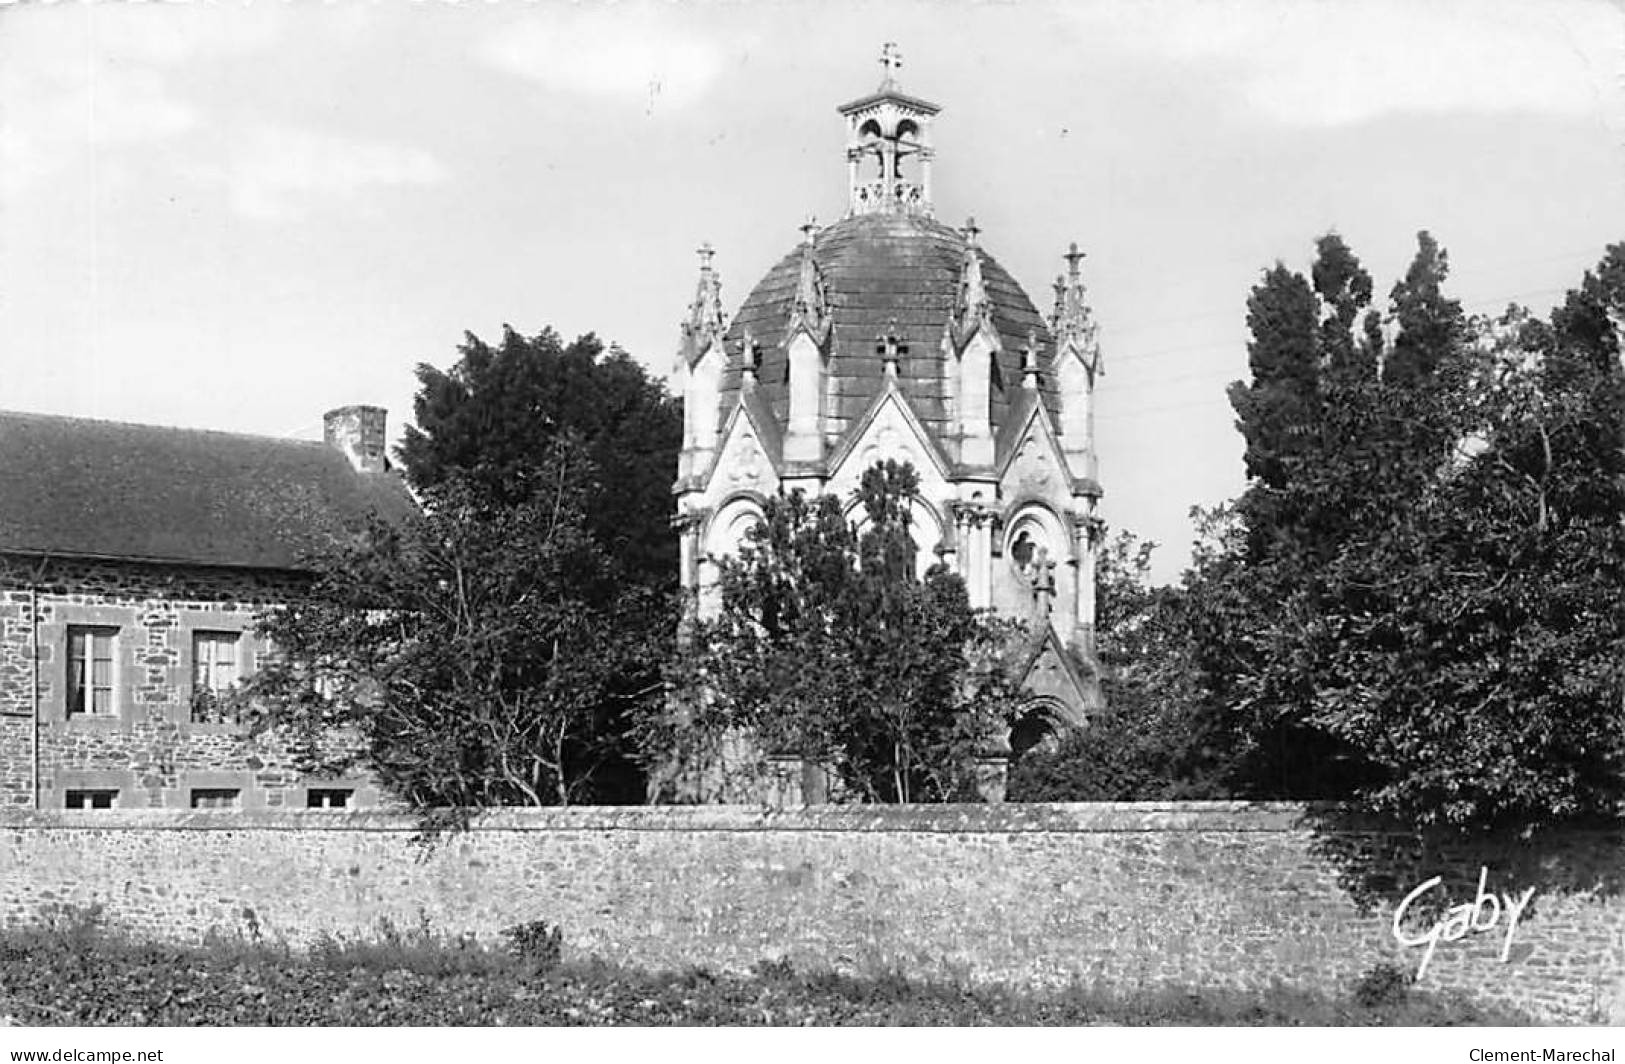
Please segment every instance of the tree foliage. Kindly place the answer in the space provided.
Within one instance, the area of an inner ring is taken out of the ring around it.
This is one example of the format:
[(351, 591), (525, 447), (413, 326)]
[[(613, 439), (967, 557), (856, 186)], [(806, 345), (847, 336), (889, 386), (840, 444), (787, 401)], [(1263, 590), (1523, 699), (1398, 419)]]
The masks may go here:
[[(279, 657), (255, 678), (252, 691), (264, 726), (286, 726), (312, 737), (338, 726), (360, 737), (362, 762), (394, 796), (417, 808), (640, 801), (644, 786), (635, 751), (633, 708), (659, 690), (660, 670), (676, 621), (668, 603), (677, 555), (666, 517), (680, 434), (680, 413), (663, 389), (619, 349), (606, 354), (590, 333), (565, 346), (551, 329), (527, 339), (508, 328), (495, 349), (470, 334), (451, 370), (419, 366), (420, 389), (400, 453), (405, 474), (423, 501), (419, 518), (395, 525), (379, 525), (312, 562), (319, 575), (311, 595), (264, 620)], [(323, 755), (317, 767), (335, 771), (347, 766)]]
[(447, 371), (423, 363), (416, 369), (420, 387), (414, 406), (417, 425), (406, 428), (399, 453), (409, 482), (421, 492), (459, 474), (495, 501), (521, 503), (531, 494), (536, 460), (556, 439), (569, 433), (582, 441), (599, 486), (583, 502), (587, 530), (631, 582), (658, 587), (675, 585), (677, 555), (670, 527), (671, 486), (681, 441), (681, 407), (630, 356), (587, 333), (566, 345), (551, 328), (528, 338), (505, 326), (502, 342), (494, 347), (469, 333), (460, 348), (460, 360)]
[(915, 575), (916, 546), (909, 532), (909, 503), (918, 485), (913, 468), (888, 461), (865, 472), (858, 493), (865, 519), (861, 527), (846, 520), (840, 499), (794, 493), (768, 500), (763, 522), (749, 533), (738, 557), (720, 562), (720, 612), (691, 626), (680, 685), (692, 695), (676, 741), (749, 734), (767, 751), (793, 754), (828, 766), (847, 792), (869, 802), (943, 801), (975, 796), (975, 757), (987, 752), (1009, 726), (1020, 694), (1004, 657), (1013, 628), (971, 608), (961, 579), (938, 565), (922, 580)]
[(639, 699), (653, 696), (651, 665), (665, 639), (663, 616), (648, 589), (625, 585), (588, 530), (586, 516), (591, 463), (580, 443), (562, 436), (532, 465), (537, 490), (522, 502), (499, 503), (459, 473), (425, 490), (423, 514), (403, 524), (378, 523), (322, 560), (312, 594), (266, 616), (263, 629), (279, 652), (250, 682), (261, 725), (288, 727), (313, 739), (341, 728), (360, 737), (359, 753), (316, 763), (315, 769), (342, 773), (358, 758), (388, 792), (417, 809), (639, 800), (627, 722)]
[(1222, 748), (1213, 713), (1196, 685), (1189, 637), (1188, 596), (1183, 588), (1151, 585), (1150, 564), (1155, 544), (1142, 541), (1128, 531), (1119, 531), (1100, 552), (1097, 579), (1097, 656), (1106, 706), (1081, 729), (1068, 734), (1050, 750), (1041, 746), (1023, 755), (1012, 770), (1008, 796), (1015, 801), (1118, 801), (1223, 798)]
[[(1278, 438), (1254, 421), (1270, 413), (1260, 401), (1278, 390), (1281, 358), (1254, 358), (1254, 381), (1232, 391), (1249, 445), (1249, 488), (1235, 506), (1239, 525), (1228, 546), (1208, 553), (1193, 584), (1190, 614), (1202, 686), (1229, 710), (1240, 788), (1266, 795), (1358, 798), (1367, 809), (1420, 822), (1480, 828), (1617, 813), (1625, 761), (1625, 397), (1618, 351), (1625, 298), (1625, 245), (1617, 245), (1545, 323), (1516, 310), (1498, 324), (1470, 323), (1443, 291), (1447, 256), (1425, 232), (1410, 270), (1391, 293), (1389, 319), (1397, 332), (1379, 364), (1361, 355), (1358, 372), (1337, 372), (1349, 306), (1321, 277), (1350, 270), (1328, 262), (1325, 241), (1315, 271), (1323, 327), (1319, 349), (1291, 348), (1293, 392), (1296, 429), (1256, 458), (1254, 443)], [(1254, 294), (1254, 305), (1291, 305), (1301, 339), (1304, 286), (1277, 267)], [(1254, 315), (1255, 351), (1282, 349), (1277, 319)]]

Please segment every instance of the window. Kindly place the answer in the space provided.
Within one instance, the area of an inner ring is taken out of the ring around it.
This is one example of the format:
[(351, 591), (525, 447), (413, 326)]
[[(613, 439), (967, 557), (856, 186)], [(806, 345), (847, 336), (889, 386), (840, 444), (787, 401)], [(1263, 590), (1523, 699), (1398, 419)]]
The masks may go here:
[(240, 792), (237, 788), (193, 788), (190, 793), (190, 806), (195, 809), (233, 809), (238, 807)]
[(67, 712), (69, 716), (80, 715), (106, 716), (115, 713), (113, 693), (114, 651), (118, 629), (111, 627), (69, 626), (68, 631), (68, 695)]
[(1028, 529), (1022, 529), (1012, 546), (1010, 552), (1013, 560), (1018, 569), (1024, 570), (1031, 562), (1035, 547)]
[(69, 789), (65, 795), (65, 809), (110, 809), (114, 807), (118, 791), (114, 789)]
[(193, 657), (192, 717), (194, 723), (221, 722), (234, 717), (229, 706), (227, 697), (240, 677), (239, 652), (240, 632), (194, 632), (192, 643)]
[(306, 807), (313, 809), (340, 809), (348, 807), (353, 790), (349, 788), (309, 788), (306, 793)]

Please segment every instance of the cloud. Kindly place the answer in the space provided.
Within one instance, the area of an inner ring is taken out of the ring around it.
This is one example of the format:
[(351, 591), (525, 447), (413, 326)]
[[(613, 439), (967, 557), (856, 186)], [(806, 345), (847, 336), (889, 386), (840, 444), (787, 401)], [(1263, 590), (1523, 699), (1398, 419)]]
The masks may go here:
[(588, 8), (556, 8), (514, 23), (480, 43), (479, 58), (500, 71), (535, 81), (557, 90), (647, 106), (683, 107), (700, 99), (724, 69), (726, 48), (720, 42), (699, 37), (655, 8), (601, 5)]
[(202, 118), (198, 108), (175, 94), (168, 84), (168, 70), (181, 65), (228, 58), (270, 46), (281, 33), (281, 10), (265, 5), (237, 8), (126, 3), (13, 7), (6, 12), (6, 32), (0, 39), (0, 192), (11, 196), (97, 153), (178, 136), (195, 128)]
[(1215, 66), (1232, 78), (1247, 105), (1278, 122), (1307, 126), (1339, 126), (1399, 113), (1532, 113), (1618, 122), (1625, 118), (1625, 9), (1603, 0), (1435, 0), (1367, 0), (1358, 4), (1273, 0), (1226, 4), (1181, 0), (1161, 3), (1072, 8), (1086, 37), (1176, 63)]
[(198, 3), (181, 5), (137, 2), (96, 6), (92, 25), (97, 51), (108, 62), (171, 66), (198, 61), (220, 60), (269, 48), (283, 38), (287, 19), (286, 5), (259, 3), (224, 4)]
[(252, 129), (228, 149), (226, 164), (197, 175), (225, 183), (232, 207), (242, 215), (263, 220), (285, 219), (337, 200), (352, 201), (361, 193), (382, 188), (431, 185), (444, 181), (449, 172), (432, 154), (412, 146), (357, 140), (295, 127), (264, 125)]
[(199, 119), (196, 110), (166, 92), (160, 80), (149, 71), (134, 68), (84, 81), (36, 66), (34, 83), (39, 95), (23, 101), (13, 94), (0, 115), (0, 194), (15, 194), (50, 176), (87, 154), (178, 135), (194, 127)]

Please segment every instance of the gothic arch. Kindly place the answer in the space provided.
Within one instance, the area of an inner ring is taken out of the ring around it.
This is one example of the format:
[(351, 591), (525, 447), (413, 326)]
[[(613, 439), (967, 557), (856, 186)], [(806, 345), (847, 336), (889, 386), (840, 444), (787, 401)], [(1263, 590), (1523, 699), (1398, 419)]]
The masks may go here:
[(1043, 695), (1032, 697), (1022, 703), (1016, 719), (1011, 727), (1009, 739), (1010, 755), (1012, 763), (1033, 748), (1053, 745), (1059, 738), (1072, 728), (1072, 716), (1062, 702), (1054, 696)]
[(703, 542), (703, 554), (713, 559), (736, 555), (749, 529), (760, 523), (765, 517), (766, 497), (753, 490), (742, 490), (727, 496), (718, 504), (706, 526)]
[[(938, 548), (943, 544), (945, 523), (937, 507), (916, 493), (910, 497), (910, 534), (916, 544), (916, 576), (923, 578), (925, 573), (938, 562)], [(848, 522), (854, 525), (860, 535), (869, 523), (859, 500), (854, 497), (845, 504), (843, 513)]]
[(1071, 559), (1071, 553), (1066, 524), (1050, 504), (1041, 500), (1029, 499), (1018, 501), (1008, 509), (1004, 522), (1001, 552), (1007, 563), (1022, 572), (1042, 550), (1052, 564)]

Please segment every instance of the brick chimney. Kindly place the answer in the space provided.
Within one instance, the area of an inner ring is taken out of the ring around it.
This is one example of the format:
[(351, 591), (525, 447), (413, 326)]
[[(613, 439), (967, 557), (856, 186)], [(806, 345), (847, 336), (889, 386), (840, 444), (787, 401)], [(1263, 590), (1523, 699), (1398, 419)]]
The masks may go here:
[(387, 412), (384, 408), (364, 405), (351, 405), (329, 411), (324, 416), (324, 442), (342, 452), (359, 473), (382, 473), (387, 469), (386, 448), (386, 430)]

